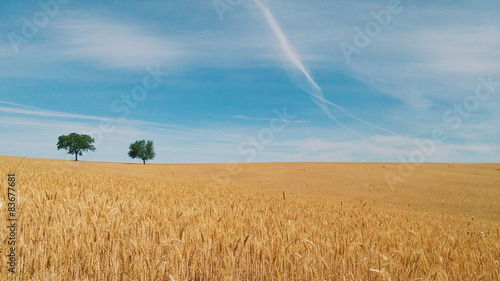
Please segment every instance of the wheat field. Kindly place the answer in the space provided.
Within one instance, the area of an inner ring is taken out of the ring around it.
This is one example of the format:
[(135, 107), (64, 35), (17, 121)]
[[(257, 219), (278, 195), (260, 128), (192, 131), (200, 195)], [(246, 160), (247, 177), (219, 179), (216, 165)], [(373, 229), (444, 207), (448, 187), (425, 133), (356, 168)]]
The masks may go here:
[[(282, 163), (240, 164), (237, 171), (224, 181), (215, 180), (213, 175), (226, 170), (226, 165), (178, 165), (75, 162), (26, 158), (16, 169), (17, 214), (16, 273), (8, 272), (8, 229), (4, 226), (0, 232), (1, 238), (0, 280), (284, 280), (500, 280), (500, 164), (424, 164), (416, 168), (414, 173), (394, 186), (388, 186), (384, 175), (398, 170), (398, 164), (369, 163)], [(0, 214), (7, 219), (7, 175), (15, 170), (22, 158), (0, 156), (1, 187)]]

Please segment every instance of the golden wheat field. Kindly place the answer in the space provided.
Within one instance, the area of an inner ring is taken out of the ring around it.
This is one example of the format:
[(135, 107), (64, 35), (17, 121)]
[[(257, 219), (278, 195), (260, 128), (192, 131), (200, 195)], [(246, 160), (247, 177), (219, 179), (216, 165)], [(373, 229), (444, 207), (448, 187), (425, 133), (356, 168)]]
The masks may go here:
[[(398, 164), (369, 163), (280, 163), (240, 164), (222, 181), (212, 176), (228, 170), (225, 164), (176, 165), (75, 162), (26, 158), (16, 169), (16, 259), (15, 274), (8, 271), (9, 229), (2, 226), (0, 280), (284, 280), (500, 280), (500, 164), (421, 164), (413, 173), (394, 186), (388, 186), (385, 175), (397, 172)], [(8, 174), (13, 173), (22, 158), (0, 156), (1, 188), (1, 216), (8, 219)]]

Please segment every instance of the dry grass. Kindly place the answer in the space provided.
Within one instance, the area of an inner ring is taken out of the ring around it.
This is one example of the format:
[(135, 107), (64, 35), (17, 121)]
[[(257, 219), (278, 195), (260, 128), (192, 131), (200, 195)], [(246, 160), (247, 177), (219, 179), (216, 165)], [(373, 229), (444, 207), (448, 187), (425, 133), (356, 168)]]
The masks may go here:
[[(499, 165), (425, 165), (393, 191), (385, 186), (383, 169), (398, 169), (393, 164), (250, 164), (242, 166), (242, 173), (233, 177), (232, 184), (220, 184), (210, 179), (210, 172), (223, 169), (224, 165), (142, 165), (53, 161), (27, 158), (18, 169), (19, 209), (18, 266), (16, 276), (21, 280), (500, 280), (500, 178)], [(5, 215), (6, 176), (21, 158), (0, 157), (0, 172), (5, 177), (2, 181), (1, 215)], [(3, 249), (0, 267), (0, 281), (13, 276), (6, 271), (6, 258)], [(7, 229), (1, 228), (0, 237), (7, 237)], [(2, 240), (2, 249), (6, 248), (6, 239)]]

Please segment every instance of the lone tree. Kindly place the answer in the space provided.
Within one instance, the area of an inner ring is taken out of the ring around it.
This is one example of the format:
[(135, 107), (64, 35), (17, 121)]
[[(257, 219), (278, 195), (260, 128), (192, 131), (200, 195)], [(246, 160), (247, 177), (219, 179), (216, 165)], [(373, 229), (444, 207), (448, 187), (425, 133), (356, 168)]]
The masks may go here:
[(139, 158), (143, 160), (143, 164), (146, 164), (146, 160), (150, 160), (154, 158), (155, 156), (153, 141), (148, 140), (147, 143), (145, 140), (141, 140), (135, 142), (131, 144), (129, 148), (130, 150), (128, 154), (132, 159)]
[(68, 154), (75, 154), (75, 161), (78, 161), (78, 155), (82, 155), (83, 152), (91, 151), (95, 151), (94, 143), (95, 141), (91, 136), (82, 134), (70, 133), (72, 134), (59, 136), (57, 146), (58, 150), (62, 149), (66, 149)]

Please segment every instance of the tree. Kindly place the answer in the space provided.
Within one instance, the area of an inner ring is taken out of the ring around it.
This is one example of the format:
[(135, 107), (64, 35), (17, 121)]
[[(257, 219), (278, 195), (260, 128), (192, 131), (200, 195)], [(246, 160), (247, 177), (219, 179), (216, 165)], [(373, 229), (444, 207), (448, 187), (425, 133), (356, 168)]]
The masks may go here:
[(150, 160), (154, 158), (155, 156), (153, 141), (148, 140), (147, 142), (144, 140), (133, 142), (129, 147), (130, 150), (128, 154), (132, 159), (139, 158), (143, 160), (143, 164), (146, 164), (146, 160)]
[(95, 141), (91, 136), (82, 134), (70, 133), (72, 134), (59, 136), (57, 146), (57, 150), (63, 149), (67, 150), (69, 154), (75, 154), (75, 161), (78, 161), (78, 155), (82, 155), (83, 152), (91, 151), (95, 151), (94, 143)]

